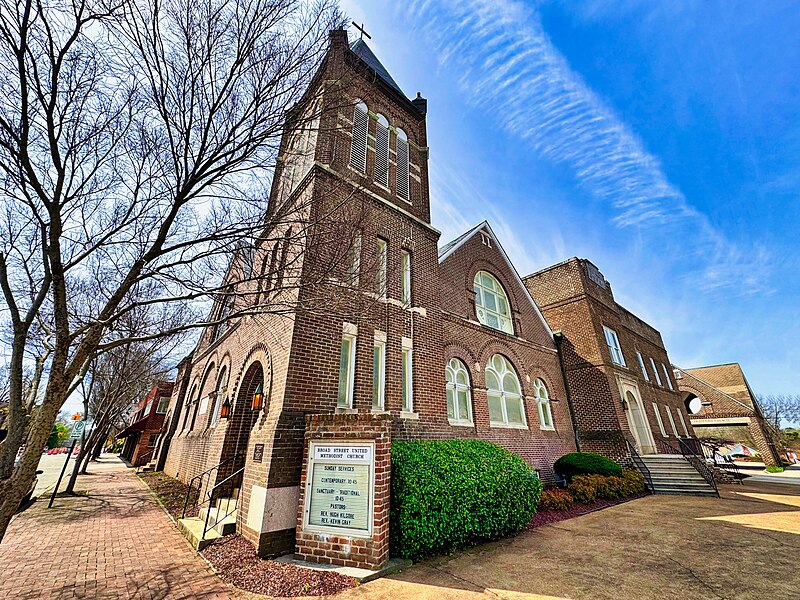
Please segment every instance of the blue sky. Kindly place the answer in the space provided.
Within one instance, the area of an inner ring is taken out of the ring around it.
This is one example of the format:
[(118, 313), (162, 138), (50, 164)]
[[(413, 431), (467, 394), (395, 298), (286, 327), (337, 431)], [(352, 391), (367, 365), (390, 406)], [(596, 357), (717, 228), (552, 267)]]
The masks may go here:
[(575, 255), (592, 259), (611, 283), (617, 300), (661, 331), (673, 363), (686, 367), (740, 361), (753, 388), (759, 393), (800, 393), (800, 318), (798, 306), (800, 252), (795, 238), (800, 224), (800, 47), (800, 6), (797, 2), (635, 1), (411, 0), (400, 4), (386, 0), (344, 0), (341, 7), (372, 34), (371, 47), (409, 97), (420, 91), (427, 98), (433, 220), (445, 242), (486, 217), (522, 275)]

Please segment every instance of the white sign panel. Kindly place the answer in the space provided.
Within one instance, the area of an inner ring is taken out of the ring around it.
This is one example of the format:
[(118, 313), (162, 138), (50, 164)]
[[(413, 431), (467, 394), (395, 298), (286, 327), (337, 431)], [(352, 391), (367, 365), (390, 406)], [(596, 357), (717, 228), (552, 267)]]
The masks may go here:
[(317, 444), (312, 442), (307, 478), (305, 527), (336, 533), (370, 536), (372, 527), (373, 473), (373, 464), (374, 448), (372, 444)]
[(314, 452), (313, 457), (315, 461), (340, 462), (352, 462), (372, 464), (372, 446), (336, 445), (313, 445)]

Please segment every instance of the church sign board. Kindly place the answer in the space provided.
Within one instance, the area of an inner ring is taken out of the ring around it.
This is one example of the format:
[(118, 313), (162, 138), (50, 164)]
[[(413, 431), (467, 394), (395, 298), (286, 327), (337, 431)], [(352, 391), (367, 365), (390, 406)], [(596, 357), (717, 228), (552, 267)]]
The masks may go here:
[(308, 472), (306, 482), (304, 529), (334, 534), (367, 537), (372, 536), (373, 518), (374, 466), (374, 443), (326, 442), (310, 442)]

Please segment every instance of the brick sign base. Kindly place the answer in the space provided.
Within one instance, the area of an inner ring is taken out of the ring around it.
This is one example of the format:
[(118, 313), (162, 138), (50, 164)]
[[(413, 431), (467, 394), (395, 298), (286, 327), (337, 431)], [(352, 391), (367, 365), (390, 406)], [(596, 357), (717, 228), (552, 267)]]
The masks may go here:
[[(391, 422), (389, 415), (354, 414), (307, 415), (306, 420), (305, 444), (296, 535), (296, 557), (301, 560), (320, 563), (377, 570), (385, 566), (389, 557), (389, 518)], [(353, 444), (374, 444), (374, 473), (372, 505), (371, 533), (338, 532), (335, 527), (325, 528), (325, 532), (306, 524), (306, 496), (308, 489), (306, 482), (309, 475), (309, 454), (312, 442), (331, 446)]]

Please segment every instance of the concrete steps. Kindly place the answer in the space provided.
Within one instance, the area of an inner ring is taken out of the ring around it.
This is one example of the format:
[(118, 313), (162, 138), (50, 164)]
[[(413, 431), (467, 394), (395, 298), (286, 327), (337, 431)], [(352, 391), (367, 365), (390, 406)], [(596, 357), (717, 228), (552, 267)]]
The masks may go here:
[(645, 455), (641, 457), (650, 472), (655, 494), (665, 494), (707, 496), (718, 497), (714, 489), (683, 455), (669, 455), (661, 454), (659, 455)]
[[(200, 508), (198, 516), (194, 517), (178, 519), (178, 528), (196, 550), (200, 551), (216, 539), (236, 532), (236, 520), (238, 511), (236, 507), (236, 499), (221, 499), (216, 502), (217, 506)], [(203, 531), (206, 525), (207, 518), (208, 528), (203, 536)]]

